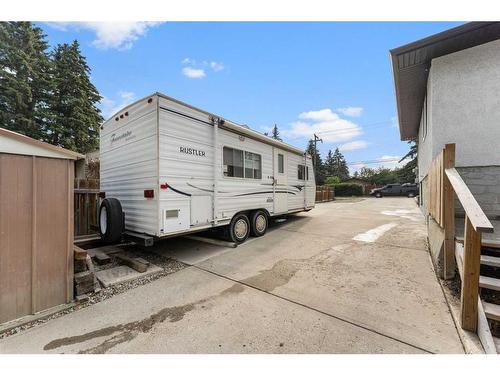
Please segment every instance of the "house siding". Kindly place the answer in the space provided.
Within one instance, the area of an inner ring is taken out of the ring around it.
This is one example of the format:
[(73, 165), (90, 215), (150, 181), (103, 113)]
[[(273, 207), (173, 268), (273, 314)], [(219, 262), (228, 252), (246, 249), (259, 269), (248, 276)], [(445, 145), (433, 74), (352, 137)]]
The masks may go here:
[(424, 124), (422, 120), (419, 131), (419, 177), (420, 181), (426, 176), (432, 159), (439, 153), (446, 143), (456, 143), (456, 166), (461, 167), (472, 167), (500, 165), (500, 156), (498, 140), (500, 136), (500, 71), (500, 39), (492, 42), (440, 57), (432, 60), (427, 86), (427, 133), (424, 140), (423, 134)]

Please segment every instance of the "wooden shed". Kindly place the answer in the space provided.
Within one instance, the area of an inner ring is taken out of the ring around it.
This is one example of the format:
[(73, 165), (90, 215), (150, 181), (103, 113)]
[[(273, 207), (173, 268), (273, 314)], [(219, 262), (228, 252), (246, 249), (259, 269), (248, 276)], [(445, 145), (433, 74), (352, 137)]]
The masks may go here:
[(83, 157), (83, 155), (58, 147), (0, 128), (0, 323), (5, 322), (73, 301), (73, 199), (74, 161)]

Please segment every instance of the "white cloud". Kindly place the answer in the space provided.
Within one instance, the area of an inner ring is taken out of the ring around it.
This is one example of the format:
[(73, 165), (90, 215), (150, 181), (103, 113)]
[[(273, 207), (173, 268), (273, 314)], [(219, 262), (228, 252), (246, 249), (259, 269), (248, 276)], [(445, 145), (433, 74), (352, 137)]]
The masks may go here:
[(106, 120), (120, 110), (129, 104), (135, 101), (136, 97), (135, 93), (128, 91), (119, 91), (117, 95), (118, 99), (111, 99), (105, 96), (101, 100), (100, 105), (103, 117)]
[(363, 149), (368, 147), (368, 142), (367, 142), (363, 140), (356, 140), (358, 141), (354, 141), (346, 143), (345, 143), (339, 146), (339, 150), (342, 152), (347, 151), (351, 151), (356, 150)]
[(212, 60), (209, 64), (210, 67), (216, 72), (223, 70), (226, 67), (221, 63), (213, 61)]
[(351, 117), (358, 117), (362, 115), (363, 109), (362, 107), (346, 107), (342, 108), (338, 108), (336, 111), (341, 113), (346, 116)]
[(206, 76), (206, 74), (204, 70), (202, 69), (198, 69), (190, 67), (185, 67), (182, 69), (182, 73), (186, 76), (190, 78), (202, 78)]
[(156, 26), (161, 23), (157, 22), (58, 22), (56, 23), (49, 23), (49, 25), (59, 30), (66, 31), (70, 29), (82, 29), (89, 30), (95, 33), (96, 38), (92, 43), (93, 46), (102, 49), (112, 49), (125, 50), (130, 49), (133, 45), (133, 43), (139, 39), (139, 37), (144, 36), (149, 28)]
[(356, 124), (348, 120), (340, 118), (338, 114), (334, 113), (331, 109), (322, 109), (322, 110), (303, 112), (298, 115), (300, 119), (310, 121), (299, 121), (292, 123), (289, 129), (284, 129), (280, 132), (286, 136), (293, 139), (298, 138), (305, 138), (309, 139), (313, 137), (313, 134), (317, 134), (325, 143), (335, 143), (348, 141), (362, 134), (362, 129)]
[(182, 65), (187, 65), (182, 69), (182, 73), (186, 76), (190, 78), (201, 78), (205, 77), (207, 73), (207, 69), (211, 69), (215, 72), (218, 72), (226, 68), (222, 62), (210, 61), (203, 61), (199, 63), (196, 60), (189, 57), (187, 57), (180, 61)]
[(339, 119), (339, 116), (330, 109), (322, 109), (322, 110), (303, 112), (299, 114), (299, 118), (302, 119), (312, 120), (317, 121), (333, 121)]
[(195, 65), (196, 63), (196, 61), (188, 57), (184, 58), (181, 62), (181, 64), (190, 64)]
[(378, 159), (379, 163), (375, 165), (377, 166), (375, 167), (392, 168), (390, 169), (401, 166), (398, 162), (401, 158), (401, 156), (396, 156), (384, 155)]
[(16, 75), (17, 73), (16, 71), (9, 68), (9, 67), (5, 67), (4, 66), (3, 71), (9, 74)]
[(398, 123), (398, 118), (397, 116), (393, 116), (392, 118), (391, 116), (391, 123), (393, 128), (398, 128), (399, 124)]

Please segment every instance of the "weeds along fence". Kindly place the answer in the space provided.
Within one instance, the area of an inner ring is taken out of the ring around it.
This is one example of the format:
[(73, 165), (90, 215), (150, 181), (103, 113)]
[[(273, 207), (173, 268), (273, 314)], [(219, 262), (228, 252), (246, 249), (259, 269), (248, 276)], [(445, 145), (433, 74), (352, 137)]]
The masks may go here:
[(99, 204), (99, 179), (75, 179), (74, 186), (74, 233), (75, 237), (98, 233), (97, 213)]
[(330, 186), (317, 186), (316, 189), (316, 194), (315, 201), (316, 203), (333, 201), (335, 198), (335, 192), (334, 187)]

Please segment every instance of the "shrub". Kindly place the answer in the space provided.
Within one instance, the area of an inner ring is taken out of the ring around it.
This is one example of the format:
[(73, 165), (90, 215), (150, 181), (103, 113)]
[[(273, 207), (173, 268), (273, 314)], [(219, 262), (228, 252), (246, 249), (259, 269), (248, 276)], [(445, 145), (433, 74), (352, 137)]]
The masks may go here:
[(363, 194), (363, 190), (361, 185), (353, 183), (340, 183), (335, 185), (335, 196), (362, 196)]
[(325, 181), (325, 185), (331, 186), (336, 185), (341, 183), (341, 181), (339, 177), (337, 176), (328, 176)]

